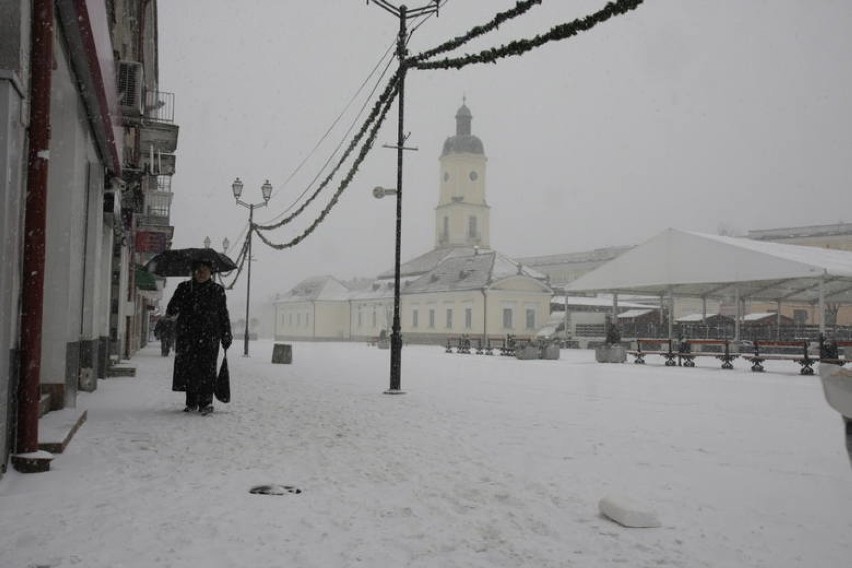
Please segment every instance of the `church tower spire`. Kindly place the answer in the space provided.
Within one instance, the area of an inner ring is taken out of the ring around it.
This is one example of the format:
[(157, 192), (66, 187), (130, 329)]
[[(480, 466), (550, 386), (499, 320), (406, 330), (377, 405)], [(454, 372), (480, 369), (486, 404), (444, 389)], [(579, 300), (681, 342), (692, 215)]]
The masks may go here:
[(436, 247), (457, 246), (490, 246), (490, 209), (485, 200), (486, 158), (482, 141), (472, 133), (472, 114), (466, 103), (466, 96), (455, 115), (456, 125), (456, 134), (445, 140), (440, 160), (440, 171), (441, 181), (439, 195), (439, 202), (436, 208)]

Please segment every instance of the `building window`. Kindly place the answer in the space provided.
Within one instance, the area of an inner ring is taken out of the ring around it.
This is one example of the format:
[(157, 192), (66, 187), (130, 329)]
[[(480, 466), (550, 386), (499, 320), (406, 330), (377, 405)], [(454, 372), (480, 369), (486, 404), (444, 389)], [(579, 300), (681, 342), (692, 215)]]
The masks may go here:
[(442, 236), (444, 241), (447, 241), (449, 237), (449, 221), (448, 217), (445, 216), (443, 219), (443, 227)]
[(477, 238), (477, 217), (471, 215), (468, 220), (468, 236), (471, 240)]
[(526, 330), (534, 330), (536, 325), (535, 320), (535, 309), (531, 308), (526, 308)]
[(512, 308), (503, 308), (503, 327), (506, 329), (513, 329), (512, 312)]
[(297, 313), (296, 316), (297, 316), (296, 321), (296, 325), (299, 326), (301, 325), (301, 313)]
[(357, 317), (357, 325), (360, 329), (363, 325), (362, 311), (360, 307), (359, 306)]
[(288, 315), (288, 323), (289, 327), (292, 327), (293, 325), (293, 315), (294, 314), (290, 313)]
[(417, 328), (419, 323), (419, 314), (418, 309), (414, 309), (412, 312), (412, 326), (413, 328)]
[(796, 325), (803, 325), (807, 323), (808, 317), (808, 311), (804, 309), (793, 309), (793, 320)]
[(469, 308), (465, 308), (465, 329), (471, 329), (472, 327), (472, 308), (468, 307)]
[(377, 323), (377, 315), (376, 308), (377, 307), (373, 306), (372, 313), (372, 327), (376, 329)]
[(446, 328), (448, 329), (452, 329), (453, 325), (453, 312), (452, 308), (447, 308), (446, 311)]
[(310, 317), (309, 313), (306, 313), (305, 316), (305, 327), (309, 327), (310, 325)]
[(434, 328), (435, 326), (435, 310), (430, 308), (429, 313), (429, 328)]

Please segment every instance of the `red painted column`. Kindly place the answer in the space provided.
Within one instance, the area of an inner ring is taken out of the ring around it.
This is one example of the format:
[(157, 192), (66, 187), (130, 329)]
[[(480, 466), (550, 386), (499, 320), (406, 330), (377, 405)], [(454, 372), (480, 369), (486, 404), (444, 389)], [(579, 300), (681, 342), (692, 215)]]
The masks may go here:
[[(38, 451), (38, 431), (44, 285), (46, 216), (50, 131), (50, 105), (55, 19), (54, 0), (33, 0), (33, 11), (31, 60), (32, 68), (27, 189), (26, 193), (21, 326), (21, 367), (18, 404), (17, 455)], [(21, 463), (12, 459), (17, 469), (26, 469), (34, 464)]]

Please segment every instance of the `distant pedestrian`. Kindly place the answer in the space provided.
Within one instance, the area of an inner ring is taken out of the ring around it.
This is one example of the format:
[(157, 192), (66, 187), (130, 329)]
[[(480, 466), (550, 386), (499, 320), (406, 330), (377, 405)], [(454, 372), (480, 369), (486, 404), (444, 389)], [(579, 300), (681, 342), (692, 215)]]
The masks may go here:
[(154, 329), (155, 338), (159, 339), (161, 346), (161, 353), (163, 357), (168, 356), (175, 340), (175, 320), (167, 316), (163, 316), (156, 322)]
[(232, 343), (232, 335), (224, 288), (211, 279), (212, 267), (209, 262), (199, 261), (192, 264), (192, 279), (179, 284), (167, 307), (167, 316), (176, 316), (176, 347), (172, 391), (186, 391), (186, 403), (185, 412), (198, 411), (205, 415), (212, 412), (213, 389), (217, 371), (217, 362), (220, 343), (226, 351)]

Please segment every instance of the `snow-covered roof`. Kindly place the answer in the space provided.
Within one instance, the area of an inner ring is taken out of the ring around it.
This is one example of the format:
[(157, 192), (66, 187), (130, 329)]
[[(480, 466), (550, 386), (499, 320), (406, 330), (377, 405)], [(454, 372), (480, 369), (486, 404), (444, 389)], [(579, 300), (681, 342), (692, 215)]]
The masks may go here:
[(276, 303), (286, 303), (310, 301), (333, 301), (346, 300), (351, 292), (344, 284), (332, 276), (325, 275), (307, 278), (279, 298)]
[(631, 309), (617, 315), (617, 318), (624, 319), (628, 319), (640, 317), (656, 311), (655, 309), (648, 308), (646, 309)]
[[(546, 287), (546, 276), (494, 250), (475, 247), (443, 247), (428, 252), (400, 265), (401, 294), (482, 289), (507, 278), (521, 276), (538, 280)], [(355, 289), (351, 289), (331, 276), (321, 276), (306, 279), (281, 297), (277, 302), (382, 300), (392, 298), (394, 294), (394, 274), (392, 270), (379, 275), (371, 284)]]
[(544, 275), (517, 262), (494, 250), (482, 250), (471, 247), (455, 247), (459, 249), (452, 254), (446, 256), (429, 271), (404, 285), (401, 293), (427, 293), (479, 289), (485, 288), (504, 279), (516, 276), (521, 276), (534, 279), (543, 283), (547, 280)]
[[(778, 316), (778, 314), (774, 312), (760, 312), (758, 313), (753, 313), (747, 314), (742, 317), (742, 321), (748, 322), (751, 321), (758, 321), (769, 318), (776, 319)], [(784, 317), (782, 314), (782, 318)]]
[[(401, 278), (419, 276), (434, 269), (439, 264), (446, 259), (458, 256), (467, 256), (472, 254), (478, 250), (473, 247), (443, 247), (431, 250), (412, 259), (401, 263), (400, 268), (400, 274)], [(377, 279), (394, 279), (394, 269), (392, 268), (380, 274)]]
[(566, 290), (578, 292), (600, 292), (660, 295), (671, 293), (677, 296), (712, 297), (727, 297), (739, 292), (740, 298), (774, 301), (814, 302), (819, 298), (821, 281), (826, 301), (852, 304), (852, 252), (766, 242), (668, 229), (569, 284)]
[(704, 320), (705, 316), (699, 313), (692, 313), (694, 314), (689, 314), (676, 318), (675, 322), (683, 323), (696, 322), (700, 322)]
[[(594, 296), (568, 296), (567, 299), (568, 306), (611, 308), (613, 304), (613, 300), (612, 295), (605, 294)], [(648, 304), (618, 300), (618, 308), (638, 308), (636, 309), (648, 308)], [(554, 296), (551, 300), (551, 304), (564, 305), (566, 301), (566, 296)]]

